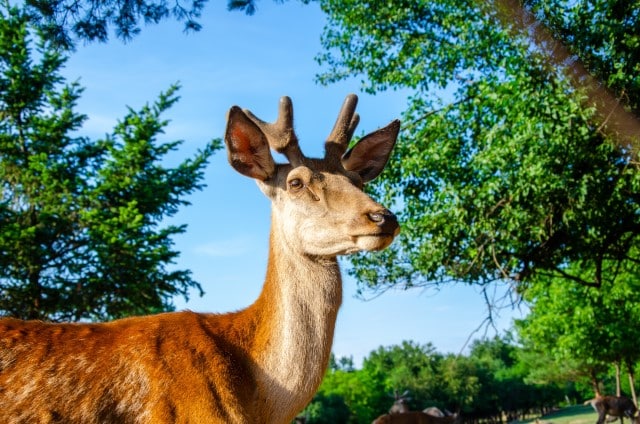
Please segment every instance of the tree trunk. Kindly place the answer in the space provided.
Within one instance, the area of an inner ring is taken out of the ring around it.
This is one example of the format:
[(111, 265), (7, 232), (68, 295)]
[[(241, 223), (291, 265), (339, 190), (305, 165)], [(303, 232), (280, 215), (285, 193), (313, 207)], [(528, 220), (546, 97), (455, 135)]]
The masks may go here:
[(628, 375), (631, 394), (634, 405), (638, 406), (636, 390), (635, 389), (635, 377), (633, 367), (631, 364), (627, 364), (627, 368)]
[(593, 386), (595, 396), (597, 397), (601, 396), (600, 386), (598, 378), (596, 373), (594, 369), (591, 369), (591, 382)]
[(620, 366), (620, 362), (616, 361), (614, 365), (615, 365), (616, 383), (616, 396), (619, 397), (621, 396), (621, 386), (620, 373), (621, 375)]

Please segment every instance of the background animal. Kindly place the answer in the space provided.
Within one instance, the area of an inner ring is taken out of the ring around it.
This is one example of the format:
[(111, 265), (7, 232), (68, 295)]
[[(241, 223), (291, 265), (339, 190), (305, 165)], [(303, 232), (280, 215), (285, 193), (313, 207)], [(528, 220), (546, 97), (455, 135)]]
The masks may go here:
[(391, 413), (382, 415), (375, 419), (371, 424), (450, 424), (459, 422), (459, 414), (454, 414), (450, 416), (440, 417), (431, 415), (421, 411), (410, 411), (403, 413)]
[(394, 393), (394, 402), (389, 410), (389, 414), (400, 413), (405, 413), (410, 411), (409, 401), (411, 399), (408, 395), (410, 391), (406, 391), (400, 395), (396, 390)]
[(423, 412), (430, 415), (438, 417), (444, 417), (447, 415), (453, 415), (451, 414), (447, 414), (443, 413), (440, 409), (434, 406), (426, 408), (422, 410), (424, 411)]
[(597, 424), (602, 424), (605, 422), (607, 415), (614, 417), (618, 417), (623, 424), (623, 418), (626, 417), (630, 419), (634, 418), (637, 408), (633, 402), (633, 400), (625, 396), (604, 396), (598, 395), (593, 399), (586, 401), (584, 405), (589, 404), (595, 409), (598, 414)]

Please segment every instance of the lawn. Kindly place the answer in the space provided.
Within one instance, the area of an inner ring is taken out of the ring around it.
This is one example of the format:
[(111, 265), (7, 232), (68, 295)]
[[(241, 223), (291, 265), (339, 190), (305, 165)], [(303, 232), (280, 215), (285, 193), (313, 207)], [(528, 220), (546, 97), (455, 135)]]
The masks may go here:
[[(576, 405), (574, 406), (570, 406), (538, 418), (533, 418), (529, 420), (521, 421), (522, 424), (531, 423), (535, 423), (537, 419), (539, 423), (566, 424), (595, 424), (597, 420), (597, 415), (594, 410), (590, 405)], [(628, 419), (625, 423), (629, 423)]]

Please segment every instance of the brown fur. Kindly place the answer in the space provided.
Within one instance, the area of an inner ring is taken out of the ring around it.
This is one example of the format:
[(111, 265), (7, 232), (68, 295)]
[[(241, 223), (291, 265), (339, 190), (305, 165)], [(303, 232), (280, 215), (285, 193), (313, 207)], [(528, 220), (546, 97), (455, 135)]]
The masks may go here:
[(391, 413), (382, 415), (374, 420), (371, 424), (451, 424), (458, 421), (458, 415), (456, 414), (450, 416), (440, 417), (428, 414), (421, 411), (409, 411), (411, 412), (399, 413)]
[(401, 413), (405, 413), (410, 411), (409, 402), (410, 398), (408, 395), (410, 391), (406, 391), (400, 395), (396, 390), (393, 397), (395, 398), (394, 402), (389, 410), (389, 414)]
[[(251, 388), (256, 382), (247, 381), (252, 365), (249, 357), (235, 348), (234, 336), (248, 337), (241, 327), (242, 315), (222, 322), (213, 316), (182, 312), (126, 319), (104, 324), (47, 324), (34, 321), (26, 322), (10, 319), (0, 320), (0, 410), (3, 416), (8, 412), (12, 415), (8, 422), (41, 423), (96, 423), (111, 422), (130, 423), (145, 422), (154, 423), (177, 422), (205, 422), (212, 419), (218, 422), (241, 421), (252, 412), (237, 405), (251, 405)], [(220, 325), (228, 326), (227, 331), (220, 332)]]
[(597, 424), (602, 424), (605, 422), (607, 415), (620, 418), (621, 423), (624, 417), (631, 419), (634, 418), (637, 408), (631, 399), (625, 396), (605, 396), (597, 395), (595, 398), (585, 402), (585, 404), (591, 404), (598, 414)]
[[(116, 424), (290, 423), (316, 392), (328, 363), (337, 313), (341, 302), (341, 278), (336, 255), (386, 248), (400, 230), (394, 216), (362, 191), (362, 183), (376, 176), (385, 164), (400, 127), (398, 121), (359, 140), (348, 158), (307, 159), (290, 154), (296, 164), (275, 164), (269, 150), (270, 138), (254, 119), (235, 106), (229, 113), (226, 140), (230, 163), (239, 172), (257, 180), (262, 191), (272, 200), (272, 219), (268, 265), (263, 289), (255, 303), (241, 311), (223, 314), (201, 314), (188, 311), (129, 318), (101, 324), (56, 324), (0, 318), (0, 421), (4, 424)], [(338, 120), (358, 122), (352, 118), (355, 96), (349, 96), (347, 110)], [(292, 116), (290, 99), (281, 103), (281, 116)], [(291, 121), (284, 130), (294, 127)]]

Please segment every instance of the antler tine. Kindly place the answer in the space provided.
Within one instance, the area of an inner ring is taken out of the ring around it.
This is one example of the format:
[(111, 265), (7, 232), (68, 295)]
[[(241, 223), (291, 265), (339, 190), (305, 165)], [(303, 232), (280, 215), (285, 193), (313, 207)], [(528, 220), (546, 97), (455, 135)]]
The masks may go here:
[(244, 110), (245, 114), (259, 127), (266, 136), (270, 147), (280, 153), (284, 154), (292, 165), (296, 166), (301, 164), (305, 158), (299, 147), (298, 140), (293, 127), (293, 109), (291, 100), (287, 95), (280, 98), (278, 116), (275, 122), (269, 123), (261, 120), (248, 110)]
[(349, 94), (346, 97), (334, 126), (325, 144), (325, 158), (331, 158), (340, 159), (345, 152), (359, 122), (359, 116), (355, 111), (358, 99), (355, 94)]

